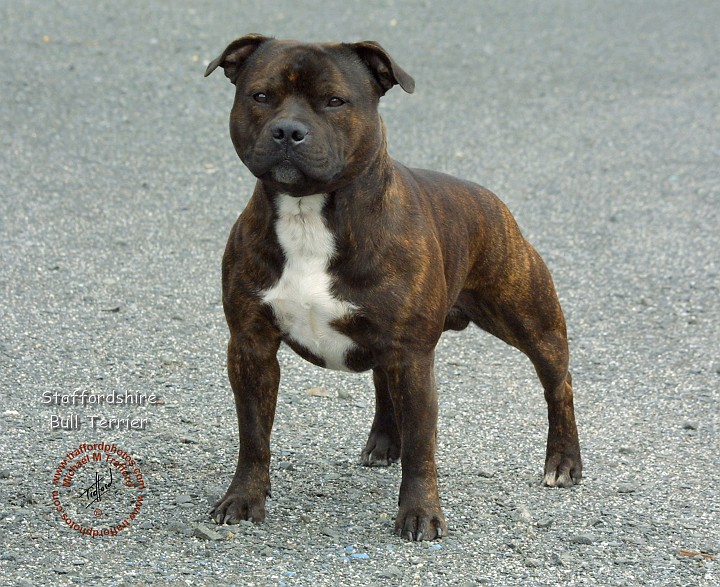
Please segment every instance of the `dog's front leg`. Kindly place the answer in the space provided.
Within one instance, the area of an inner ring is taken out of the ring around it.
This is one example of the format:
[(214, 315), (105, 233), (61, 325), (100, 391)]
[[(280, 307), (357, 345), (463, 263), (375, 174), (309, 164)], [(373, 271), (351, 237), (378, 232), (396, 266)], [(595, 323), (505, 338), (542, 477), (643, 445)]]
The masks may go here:
[(434, 352), (423, 354), (406, 354), (396, 358), (384, 368), (401, 438), (402, 479), (399, 495), (399, 510), (395, 523), (395, 532), (408, 540), (431, 540), (447, 535), (447, 525), (439, 501), (435, 455), (438, 403), (433, 364)]
[[(227, 355), (229, 379), (233, 390), (239, 429), (239, 453), (236, 471), (224, 497), (216, 503), (210, 513), (217, 523), (235, 524), (242, 520), (261, 522), (265, 519), (265, 501), (270, 492), (269, 466), (270, 462), (270, 436), (274, 418), (280, 375), (279, 365), (276, 356), (280, 341), (280, 334), (270, 323), (263, 326), (257, 323), (241, 332), (231, 332)], [(231, 323), (231, 331), (235, 330)]]

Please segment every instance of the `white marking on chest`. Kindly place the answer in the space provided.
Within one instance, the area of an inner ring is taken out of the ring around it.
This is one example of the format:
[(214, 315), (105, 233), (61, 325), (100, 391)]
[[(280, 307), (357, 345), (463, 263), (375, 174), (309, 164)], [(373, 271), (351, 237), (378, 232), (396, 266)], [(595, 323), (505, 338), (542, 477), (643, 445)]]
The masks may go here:
[(355, 345), (351, 339), (334, 329), (331, 322), (346, 315), (356, 309), (353, 305), (334, 297), (330, 289), (331, 279), (327, 271), (328, 265), (335, 252), (335, 241), (321, 213), (327, 196), (322, 194), (297, 198), (279, 194), (277, 201), (278, 218), (275, 227), (276, 234), (286, 260), (282, 275), (274, 286), (262, 293), (262, 300), (271, 306), (280, 327), (285, 334), (317, 356), (323, 359), (327, 368), (339, 370), (348, 370), (345, 364), (345, 353)]

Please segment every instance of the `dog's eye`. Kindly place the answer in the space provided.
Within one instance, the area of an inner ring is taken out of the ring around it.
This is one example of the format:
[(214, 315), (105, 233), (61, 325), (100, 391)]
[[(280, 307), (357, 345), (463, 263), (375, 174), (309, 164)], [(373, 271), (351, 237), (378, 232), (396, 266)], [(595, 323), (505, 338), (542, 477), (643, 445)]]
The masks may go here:
[(327, 101), (327, 106), (331, 108), (336, 108), (341, 106), (345, 104), (346, 103), (343, 99), (336, 96), (331, 98)]
[(257, 102), (262, 104), (267, 103), (269, 100), (267, 93), (259, 92), (254, 94), (253, 94), (252, 98)]

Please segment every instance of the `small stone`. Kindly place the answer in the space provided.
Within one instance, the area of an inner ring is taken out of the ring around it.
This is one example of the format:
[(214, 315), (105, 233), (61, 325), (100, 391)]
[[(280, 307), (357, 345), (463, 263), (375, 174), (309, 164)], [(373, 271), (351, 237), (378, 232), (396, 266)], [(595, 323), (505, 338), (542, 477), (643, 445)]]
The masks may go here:
[(193, 498), (189, 495), (185, 494), (182, 495), (180, 495), (175, 498), (175, 504), (179, 505), (185, 503), (191, 502)]
[(331, 392), (324, 388), (320, 387), (316, 388), (312, 388), (305, 391), (306, 395), (317, 397), (323, 397), (327, 398), (332, 397)]
[(493, 470), (487, 469), (479, 469), (477, 473), (479, 477), (490, 479), (490, 478), (494, 477), (495, 473)]
[(352, 395), (347, 391), (343, 389), (337, 391), (338, 398), (346, 400), (352, 399)]
[(626, 544), (632, 544), (630, 545), (640, 546), (644, 545), (648, 542), (642, 538), (631, 536), (624, 538)]
[(588, 545), (592, 545), (596, 540), (595, 536), (588, 534), (579, 534), (571, 537), (570, 542), (577, 544)]
[(551, 527), (554, 522), (555, 521), (551, 518), (549, 517), (545, 517), (540, 519), (537, 523), (537, 527), (540, 528), (546, 529)]
[(8, 479), (12, 477), (12, 474), (10, 469), (1, 469), (0, 472), (0, 479)]
[(561, 566), (572, 566), (567, 556), (563, 554), (553, 553), (551, 556), (551, 562), (556, 565)]
[(694, 549), (680, 548), (677, 552), (677, 556), (685, 560), (715, 560), (717, 559), (716, 555), (703, 551), (699, 551)]
[(387, 579), (393, 579), (402, 577), (402, 571), (395, 566), (390, 565), (383, 570), (379, 575), (380, 578)]
[(168, 523), (165, 527), (165, 529), (171, 532), (183, 533), (187, 526), (179, 521), (173, 520)]
[(525, 561), (526, 566), (530, 568), (538, 568), (542, 567), (542, 563), (543, 562), (538, 559), (532, 558), (527, 558)]
[(223, 540), (225, 537), (221, 534), (210, 529), (203, 524), (197, 524), (194, 528), (191, 535), (202, 540), (213, 540), (211, 541)]
[(290, 462), (285, 462), (280, 462), (278, 466), (279, 466), (280, 469), (290, 471), (294, 470), (294, 465)]
[(0, 560), (5, 561), (16, 561), (16, 557), (9, 553), (5, 553), (0, 554)]
[(531, 524), (533, 520), (532, 516), (527, 507), (523, 506), (519, 506), (511, 512), (511, 519), (516, 522)]
[(698, 430), (698, 426), (697, 422), (691, 421), (687, 421), (683, 423), (683, 429), (686, 430), (694, 430), (694, 431)]
[(617, 492), (625, 494), (637, 492), (639, 488), (638, 484), (630, 482), (625, 483), (618, 484)]
[(329, 528), (325, 528), (320, 532), (324, 535), (332, 538), (336, 540), (340, 540), (340, 536), (338, 532), (334, 530)]

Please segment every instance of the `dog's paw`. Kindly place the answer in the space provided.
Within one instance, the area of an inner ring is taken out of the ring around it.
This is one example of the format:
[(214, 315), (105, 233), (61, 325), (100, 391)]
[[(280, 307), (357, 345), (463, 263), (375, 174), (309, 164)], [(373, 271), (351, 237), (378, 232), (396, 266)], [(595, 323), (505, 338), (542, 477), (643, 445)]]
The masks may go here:
[(427, 506), (415, 507), (405, 509), (401, 506), (395, 522), (395, 534), (409, 541), (435, 540), (447, 536), (448, 532), (444, 515), (439, 505), (432, 504)]
[(240, 492), (229, 490), (224, 497), (217, 502), (210, 511), (211, 518), (218, 524), (236, 524), (243, 520), (247, 520), (257, 523), (263, 522), (265, 518), (265, 496), (259, 497), (251, 497)]
[(544, 485), (551, 487), (555, 487), (568, 488), (579, 483), (582, 477), (582, 465), (579, 457), (560, 454), (548, 456), (546, 462), (544, 472)]
[(360, 458), (363, 465), (368, 466), (388, 466), (400, 460), (400, 449), (399, 442), (394, 441), (387, 433), (371, 431), (365, 447), (361, 453)]

